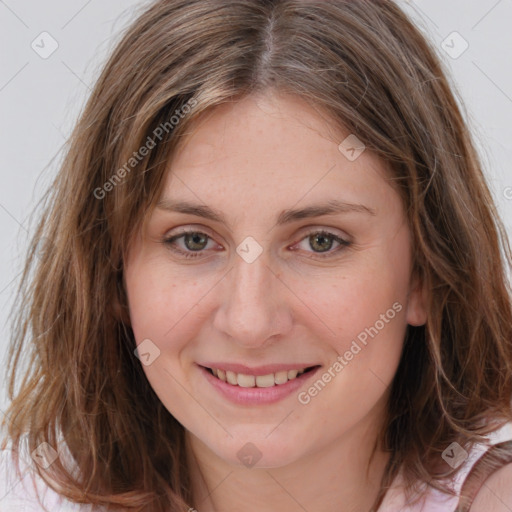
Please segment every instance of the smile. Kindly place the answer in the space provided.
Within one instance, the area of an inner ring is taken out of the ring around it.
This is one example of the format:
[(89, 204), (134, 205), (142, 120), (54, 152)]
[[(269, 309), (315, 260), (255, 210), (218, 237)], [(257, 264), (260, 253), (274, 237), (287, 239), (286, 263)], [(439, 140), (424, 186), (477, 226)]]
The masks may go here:
[(262, 366), (256, 368), (238, 364), (210, 362), (197, 365), (211, 388), (222, 397), (235, 404), (251, 406), (275, 403), (299, 391), (319, 370), (321, 365), (310, 366), (301, 364), (277, 364)]
[(220, 380), (233, 386), (237, 386), (245, 388), (266, 388), (285, 384), (289, 381), (296, 379), (305, 373), (310, 371), (315, 367), (304, 368), (278, 371), (274, 373), (270, 373), (262, 375), (252, 375), (216, 368), (207, 368), (211, 373)]

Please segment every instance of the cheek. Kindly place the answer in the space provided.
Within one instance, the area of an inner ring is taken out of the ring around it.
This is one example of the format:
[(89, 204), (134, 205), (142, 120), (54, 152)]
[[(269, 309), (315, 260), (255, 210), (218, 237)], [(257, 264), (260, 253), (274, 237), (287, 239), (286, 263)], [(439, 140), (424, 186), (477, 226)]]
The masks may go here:
[[(353, 383), (359, 391), (380, 381), (385, 385), (391, 381), (399, 361), (407, 326), (406, 316), (410, 263), (406, 236), (393, 238), (391, 243), (370, 248), (364, 253), (340, 266), (340, 270), (311, 279), (296, 279), (291, 287), (302, 299), (299, 315), (303, 325), (328, 347), (332, 365), (337, 361), (343, 366), (344, 378), (336, 381), (350, 387)], [(337, 356), (343, 357), (341, 363)]]
[(319, 279), (313, 280), (314, 286), (310, 280), (297, 280), (291, 287), (302, 300), (300, 317), (316, 332), (321, 331), (320, 339), (332, 340), (332, 345), (339, 353), (349, 349), (350, 341), (359, 337), (364, 343), (364, 333), (375, 324), (379, 331), (386, 331), (392, 334), (401, 333), (405, 325), (404, 313), (407, 296), (406, 282), (394, 273), (393, 269), (383, 266), (373, 268), (366, 266), (358, 271), (355, 267), (342, 273), (331, 274), (325, 280)]
[(326, 418), (324, 436), (337, 436), (340, 429), (348, 429), (367, 414), (382, 398), (393, 378), (399, 363), (406, 329), (405, 304), (407, 289), (390, 273), (384, 274), (380, 271), (370, 271), (367, 266), (365, 273), (352, 273), (340, 278), (337, 283), (316, 288), (317, 292), (304, 296), (309, 298), (302, 312), (304, 323), (308, 323), (308, 330), (315, 333), (315, 339), (320, 340), (326, 353), (330, 355), (326, 366), (318, 377), (322, 382), (314, 381), (299, 397), (300, 404), (306, 404), (304, 415), (313, 410), (318, 417)]
[[(202, 281), (186, 273), (171, 273), (169, 263), (154, 258), (143, 260), (133, 260), (126, 266), (125, 279), (132, 327), (137, 345), (149, 347), (151, 358), (148, 364), (142, 364), (142, 368), (152, 388), (165, 406), (181, 423), (188, 426), (190, 421), (190, 395), (182, 391), (187, 385), (186, 367), (191, 361), (184, 356), (186, 347), (190, 345), (190, 341), (198, 338), (198, 329), (201, 323), (196, 321), (201, 298), (205, 293), (198, 284)], [(150, 340), (151, 344), (147, 344), (146, 340)]]
[(178, 339), (186, 339), (183, 335), (185, 329), (193, 328), (196, 322), (190, 322), (190, 314), (196, 317), (200, 307), (201, 301), (208, 288), (208, 282), (203, 278), (186, 271), (178, 273), (171, 272), (172, 268), (167, 262), (154, 259), (142, 262), (134, 261), (126, 270), (126, 285), (132, 326), (137, 342), (145, 338), (153, 339), (164, 348), (172, 348)]

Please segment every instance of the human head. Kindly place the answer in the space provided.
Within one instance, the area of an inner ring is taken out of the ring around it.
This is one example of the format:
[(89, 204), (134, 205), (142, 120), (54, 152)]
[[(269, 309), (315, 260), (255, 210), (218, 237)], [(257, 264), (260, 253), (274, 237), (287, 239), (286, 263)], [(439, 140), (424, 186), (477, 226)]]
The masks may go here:
[[(170, 160), (165, 185), (156, 207), (141, 230), (135, 233), (124, 261), (124, 275), (132, 329), (141, 354), (147, 354), (143, 367), (152, 387), (168, 410), (198, 439), (222, 459), (238, 465), (240, 451), (248, 442), (258, 447), (262, 467), (280, 467), (338, 443), (349, 431), (378, 428), (383, 420), (388, 388), (398, 367), (407, 325), (420, 326), (426, 322), (425, 297), (417, 277), (413, 275), (411, 236), (402, 201), (386, 166), (366, 149), (356, 158), (339, 150), (339, 142), (350, 136), (325, 124), (327, 119), (297, 97), (266, 90), (218, 107), (189, 126), (189, 136)], [(206, 367), (248, 375), (244, 369), (234, 369), (233, 365), (243, 365), (261, 377), (279, 372), (277, 365), (287, 365), (286, 370), (311, 369), (295, 380), (301, 391), (280, 385), (266, 391), (274, 395), (289, 390), (286, 397), (262, 404), (259, 390), (242, 400), (220, 394), (205, 372)], [(319, 215), (320, 205), (331, 205), (342, 202), (344, 211), (334, 216)], [(193, 215), (200, 207), (212, 210), (223, 221)], [(184, 230), (198, 233), (185, 245)], [(333, 383), (324, 391), (326, 379)]]
[[(439, 62), (425, 40), (394, 3), (362, 1), (237, 1), (228, 3), (209, 1), (156, 1), (128, 31), (104, 69), (71, 140), (68, 155), (49, 197), (37, 236), (49, 240), (45, 258), (39, 263), (33, 287), (26, 287), (25, 298), (31, 309), (26, 322), (36, 337), (33, 347), (41, 358), (12, 410), (20, 426), (32, 416), (24, 404), (30, 396), (41, 408), (31, 440), (34, 446), (61, 426), (74, 453), (98, 494), (117, 494), (125, 482), (137, 486), (144, 471), (176, 470), (183, 462), (182, 429), (157, 399), (133, 353), (136, 343), (130, 330), (123, 279), (123, 259), (131, 236), (151, 214), (164, 185), (167, 165), (194, 119), (217, 106), (271, 88), (300, 97), (329, 115), (331, 121), (357, 137), (392, 170), (392, 180), (401, 197), (411, 235), (413, 271), (429, 292), (427, 324), (407, 329), (403, 357), (392, 386), (386, 426), (382, 435), (397, 464), (403, 462), (411, 475), (425, 474), (430, 462), (451, 440), (469, 438), (480, 424), (482, 409), (506, 410), (510, 389), (510, 304), (499, 240), (500, 226), (469, 134)], [(114, 451), (101, 453), (103, 460), (124, 460), (130, 475), (95, 465), (102, 445)], [(26, 334), (22, 322), (17, 332), (19, 354)], [(163, 489), (156, 475), (144, 489)], [(156, 144), (144, 155), (137, 150), (149, 144), (148, 136)], [(81, 440), (87, 438), (94, 449), (84, 453)], [(112, 485), (103, 488), (102, 475), (110, 473)], [(187, 114), (183, 108), (193, 100), (195, 104)], [(89, 401), (81, 389), (98, 399)], [(505, 372), (495, 370), (505, 360)], [(176, 125), (171, 117), (182, 116)], [(150, 439), (161, 439), (157, 447)], [(481, 360), (490, 362), (483, 370)]]

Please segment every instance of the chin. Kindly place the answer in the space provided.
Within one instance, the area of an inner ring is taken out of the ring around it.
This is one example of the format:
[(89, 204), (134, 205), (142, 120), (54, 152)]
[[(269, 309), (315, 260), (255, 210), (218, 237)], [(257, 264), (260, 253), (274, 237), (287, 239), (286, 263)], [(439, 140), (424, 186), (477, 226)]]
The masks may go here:
[[(243, 435), (239, 435), (215, 442), (211, 440), (203, 441), (206, 446), (220, 458), (231, 465), (250, 468), (276, 468), (286, 466), (296, 461), (299, 455), (297, 448), (299, 445), (304, 450), (304, 444), (293, 442), (293, 438), (288, 435), (277, 435), (271, 439), (272, 434), (267, 438), (261, 433), (261, 429), (253, 432), (248, 431)], [(266, 432), (272, 429), (265, 429)]]

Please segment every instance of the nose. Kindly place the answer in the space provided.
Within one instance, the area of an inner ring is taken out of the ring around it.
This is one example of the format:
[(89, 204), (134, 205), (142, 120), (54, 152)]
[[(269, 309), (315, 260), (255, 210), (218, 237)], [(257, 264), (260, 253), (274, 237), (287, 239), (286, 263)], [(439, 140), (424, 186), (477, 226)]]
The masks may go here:
[(285, 285), (281, 280), (279, 274), (271, 269), (265, 251), (254, 261), (249, 263), (236, 254), (232, 269), (224, 278), (219, 291), (219, 306), (215, 313), (214, 322), (214, 327), (237, 344), (245, 348), (261, 348), (277, 340), (280, 336), (284, 336), (291, 330), (292, 322), (289, 300), (290, 293)]

